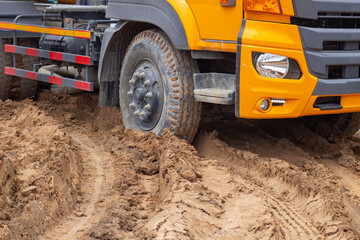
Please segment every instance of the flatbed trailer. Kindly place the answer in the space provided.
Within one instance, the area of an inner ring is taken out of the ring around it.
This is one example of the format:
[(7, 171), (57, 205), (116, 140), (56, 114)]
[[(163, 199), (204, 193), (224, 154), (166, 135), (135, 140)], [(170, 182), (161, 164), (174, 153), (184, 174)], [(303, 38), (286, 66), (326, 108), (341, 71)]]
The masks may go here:
[[(360, 3), (354, 0), (346, 0), (341, 2), (305, 0), (126, 0), (69, 0), (56, 3), (35, 3), (27, 1), (0, 1), (0, 6), (7, 11), (0, 14), (0, 76), (0, 99), (9, 99), (13, 83), (17, 81), (20, 86), (20, 98), (31, 97), (36, 94), (36, 81), (87, 91), (99, 90), (99, 103), (101, 107), (120, 106), (124, 125), (128, 128), (150, 131), (160, 135), (166, 128), (178, 136), (192, 142), (199, 124), (202, 103), (233, 106), (234, 114), (241, 118), (264, 119), (311, 117), (304, 118), (303, 123), (320, 134), (346, 136), (353, 134), (360, 128), (359, 114), (360, 108)], [(51, 26), (55, 21), (61, 26)]]

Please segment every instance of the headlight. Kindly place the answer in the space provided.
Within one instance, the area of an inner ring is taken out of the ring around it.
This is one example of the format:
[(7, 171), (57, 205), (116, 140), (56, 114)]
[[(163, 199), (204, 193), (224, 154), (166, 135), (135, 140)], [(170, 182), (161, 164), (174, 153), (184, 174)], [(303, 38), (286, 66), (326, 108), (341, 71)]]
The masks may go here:
[(264, 53), (266, 54), (261, 54), (257, 57), (256, 64), (256, 69), (261, 76), (275, 78), (284, 78), (288, 72), (289, 70), (289, 59), (286, 57), (278, 55), (270, 54)]
[(300, 79), (302, 75), (301, 71), (296, 61), (292, 59), (288, 58), (284, 56), (266, 53), (253, 53), (253, 64), (255, 68), (260, 75), (264, 77), (286, 79)]
[(256, 11), (272, 13), (281, 14), (281, 7), (279, 1), (280, 0), (244, 0), (244, 9), (248, 11)]

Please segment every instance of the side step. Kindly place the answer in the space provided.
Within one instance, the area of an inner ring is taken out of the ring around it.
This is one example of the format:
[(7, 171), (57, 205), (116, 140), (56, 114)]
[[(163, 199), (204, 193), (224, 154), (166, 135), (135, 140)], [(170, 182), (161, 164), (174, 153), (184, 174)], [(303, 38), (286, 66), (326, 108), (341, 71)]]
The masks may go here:
[(210, 73), (201, 73), (199, 74), (194, 74), (194, 82), (195, 88), (194, 92), (196, 101), (216, 104), (227, 105), (231, 105), (235, 103), (235, 84), (236, 74)]
[(333, 103), (325, 103), (323, 104), (314, 104), (313, 108), (318, 108), (323, 111), (328, 110), (339, 110), (343, 109), (343, 106), (339, 104)]
[(318, 97), (315, 102), (313, 106), (313, 108), (315, 108), (319, 109), (323, 111), (334, 110), (339, 110), (343, 109), (343, 106), (341, 104), (341, 97), (339, 96), (333, 96), (331, 97)]
[(93, 83), (91, 82), (82, 81), (74, 79), (59, 77), (51, 75), (29, 71), (21, 69), (9, 67), (5, 67), (5, 74), (20, 77), (39, 81), (58, 85), (68, 87), (74, 88), (87, 91), (93, 91)]

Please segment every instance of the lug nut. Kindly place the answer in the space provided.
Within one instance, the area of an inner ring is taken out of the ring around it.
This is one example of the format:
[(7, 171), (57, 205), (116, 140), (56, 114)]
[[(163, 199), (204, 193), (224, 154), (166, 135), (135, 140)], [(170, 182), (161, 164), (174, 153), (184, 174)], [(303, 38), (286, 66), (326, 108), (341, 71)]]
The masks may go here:
[(150, 110), (151, 107), (150, 104), (148, 104), (144, 106), (144, 109), (149, 110)]
[(150, 86), (150, 80), (146, 80), (144, 83), (145, 86)]
[(135, 84), (135, 80), (134, 79), (130, 79), (132, 80), (129, 80), (129, 84), (133, 84), (131, 85)]
[(140, 114), (140, 112), (138, 110), (134, 112), (134, 114), (135, 116), (139, 116)]
[(139, 72), (135, 72), (133, 76), (136, 78), (139, 78), (140, 76)]
[(134, 103), (130, 103), (129, 106), (131, 108), (135, 108), (136, 107)]
[(140, 113), (140, 116), (145, 117), (146, 113), (147, 112), (143, 111)]
[(150, 92), (146, 94), (146, 98), (152, 98), (152, 93)]
[(145, 73), (143, 72), (139, 74), (139, 76), (141, 79), (145, 78)]
[(128, 97), (129, 96), (133, 96), (133, 91), (129, 90), (131, 91), (127, 92)]

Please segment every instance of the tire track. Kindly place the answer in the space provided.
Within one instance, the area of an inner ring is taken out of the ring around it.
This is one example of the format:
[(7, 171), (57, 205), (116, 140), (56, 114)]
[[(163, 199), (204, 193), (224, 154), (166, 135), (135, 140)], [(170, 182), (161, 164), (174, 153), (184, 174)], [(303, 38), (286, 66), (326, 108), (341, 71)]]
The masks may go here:
[[(241, 176), (247, 176), (243, 179), (247, 182), (247, 186), (261, 195), (270, 211), (274, 221), (278, 227), (279, 237), (283, 239), (323, 239), (324, 237), (312, 223), (313, 220), (308, 220), (292, 207), (290, 200), (281, 200), (273, 195), (273, 188), (276, 186), (287, 185), (292, 189), (296, 190), (296, 186), (291, 186), (276, 177), (271, 179), (277, 182), (276, 184), (273, 183), (269, 185), (267, 183), (269, 176), (265, 177), (263, 173), (264, 169), (260, 170), (261, 162), (257, 163), (257, 161), (248, 159), (244, 161), (242, 154), (238, 154), (236, 149), (229, 146), (225, 143), (218, 139), (205, 139), (206, 137), (200, 141), (208, 143), (206, 144), (212, 146), (211, 150), (206, 146), (199, 145), (197, 149), (203, 157), (217, 160), (221, 165), (226, 167), (235, 174)], [(246, 161), (252, 161), (251, 163)]]
[(69, 133), (72, 138), (78, 145), (81, 150), (81, 154), (84, 160), (88, 160), (86, 163), (85, 172), (89, 175), (89, 179), (83, 183), (83, 192), (85, 193), (84, 200), (78, 209), (82, 210), (67, 219), (56, 228), (39, 238), (39, 240), (52, 239), (83, 239), (82, 235), (102, 217), (105, 214), (106, 210), (105, 206), (99, 204), (104, 201), (107, 195), (108, 191), (110, 191), (114, 180), (114, 176), (112, 171), (105, 171), (111, 163), (107, 155), (101, 147), (96, 145), (92, 140), (85, 135), (73, 132)]
[(332, 173), (341, 179), (341, 181), (351, 192), (353, 194), (360, 197), (360, 176), (356, 174), (351, 170), (340, 165), (335, 161), (330, 159), (322, 159), (317, 161), (321, 164), (322, 164), (332, 171)]
[(322, 236), (316, 228), (301, 216), (298, 212), (293, 209), (287, 204), (278, 200), (271, 195), (264, 193), (262, 189), (256, 188), (262, 192), (265, 197), (266, 201), (268, 205), (271, 209), (272, 214), (279, 224), (281, 228), (283, 228), (284, 239), (295, 239), (293, 240), (300, 239), (322, 239)]

